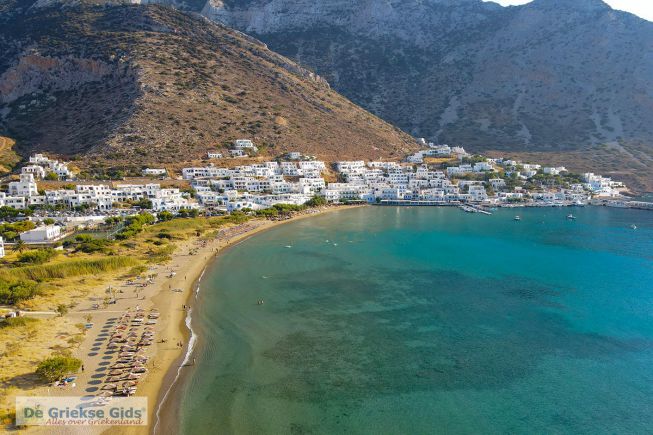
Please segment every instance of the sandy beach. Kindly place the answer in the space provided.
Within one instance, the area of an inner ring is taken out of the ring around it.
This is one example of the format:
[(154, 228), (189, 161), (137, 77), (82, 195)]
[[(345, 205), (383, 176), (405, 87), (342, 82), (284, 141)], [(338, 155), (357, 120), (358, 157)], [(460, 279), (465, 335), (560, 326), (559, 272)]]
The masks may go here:
[[(85, 322), (91, 315), (93, 325), (74, 354), (84, 361), (83, 371), (79, 374), (74, 386), (63, 388), (44, 387), (34, 391), (35, 395), (63, 396), (78, 395), (97, 395), (101, 390), (111, 352), (107, 352), (107, 342), (116, 322), (125, 312), (140, 309), (147, 313), (156, 309), (160, 315), (154, 328), (154, 338), (151, 346), (146, 349), (148, 373), (140, 381), (135, 396), (148, 397), (148, 425), (137, 427), (88, 427), (66, 428), (31, 427), (28, 432), (39, 433), (76, 434), (85, 433), (130, 434), (153, 433), (157, 418), (156, 414), (160, 404), (175, 403), (170, 393), (179, 373), (188, 367), (182, 367), (183, 361), (188, 352), (190, 332), (186, 324), (188, 306), (192, 304), (201, 274), (214, 257), (235, 244), (258, 233), (282, 224), (326, 213), (359, 206), (334, 206), (315, 209), (310, 209), (283, 220), (254, 219), (238, 225), (232, 225), (221, 228), (213, 238), (195, 237), (179, 244), (170, 261), (150, 267), (144, 274), (153, 278), (149, 282), (142, 280), (130, 283), (115, 280), (104, 284), (105, 288), (110, 286), (115, 292), (116, 302), (105, 309), (94, 308), (97, 297), (81, 302), (68, 316), (79, 322)], [(192, 364), (192, 358), (187, 366)]]

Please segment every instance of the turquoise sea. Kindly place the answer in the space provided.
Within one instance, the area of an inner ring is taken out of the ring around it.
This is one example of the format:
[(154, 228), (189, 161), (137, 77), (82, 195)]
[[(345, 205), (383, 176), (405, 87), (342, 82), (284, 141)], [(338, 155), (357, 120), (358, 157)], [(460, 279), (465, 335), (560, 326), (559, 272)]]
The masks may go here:
[[(186, 434), (214, 433), (221, 434), (525, 434), (653, 434), (653, 212), (592, 207), (499, 210), (491, 216), (468, 214), (454, 208), (419, 208), (367, 207), (336, 212), (276, 227), (230, 249), (211, 266), (204, 277), (193, 312), (193, 326), (200, 338), (195, 355), (197, 361), (179, 387), (179, 432)], [(574, 222), (565, 218), (571, 211), (578, 217)]]

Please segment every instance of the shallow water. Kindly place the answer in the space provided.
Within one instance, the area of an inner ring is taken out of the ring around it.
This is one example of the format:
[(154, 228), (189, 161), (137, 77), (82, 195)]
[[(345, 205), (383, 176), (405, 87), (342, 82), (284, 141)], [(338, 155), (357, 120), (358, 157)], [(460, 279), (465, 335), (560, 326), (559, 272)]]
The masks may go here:
[[(194, 372), (184, 384), (180, 409), (181, 433), (322, 433), (651, 433), (653, 427), (653, 212), (601, 208), (500, 210), (491, 216), (468, 214), (456, 209), (369, 207), (333, 213), (280, 226), (246, 241), (221, 256), (205, 275), (193, 322), (201, 338)], [(564, 218), (571, 210), (578, 218), (573, 222)], [(513, 220), (515, 213), (522, 216), (520, 223)]]

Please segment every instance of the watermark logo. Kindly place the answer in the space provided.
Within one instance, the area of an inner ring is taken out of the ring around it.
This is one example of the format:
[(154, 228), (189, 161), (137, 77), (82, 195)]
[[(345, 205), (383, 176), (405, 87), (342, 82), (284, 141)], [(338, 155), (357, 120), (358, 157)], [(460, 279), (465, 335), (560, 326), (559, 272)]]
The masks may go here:
[(56, 397), (48, 396), (38, 397), (16, 396), (16, 425), (62, 426), (147, 426), (148, 412), (147, 397), (118, 397), (68, 396)]

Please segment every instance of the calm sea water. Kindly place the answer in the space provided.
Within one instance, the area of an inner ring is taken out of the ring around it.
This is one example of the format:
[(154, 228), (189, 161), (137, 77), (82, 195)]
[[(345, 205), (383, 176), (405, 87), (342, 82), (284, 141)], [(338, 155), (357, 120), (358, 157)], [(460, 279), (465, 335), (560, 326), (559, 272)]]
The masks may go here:
[[(205, 276), (193, 323), (201, 338), (195, 369), (183, 385), (179, 424), (182, 433), (259, 434), (540, 433), (629, 434), (653, 432), (653, 212), (599, 208), (500, 210), (491, 216), (468, 214), (456, 209), (369, 207), (338, 212), (281, 226), (242, 243), (218, 259)], [(573, 222), (564, 218), (571, 210), (578, 218)], [(513, 220), (515, 213), (522, 216), (520, 223)]]

